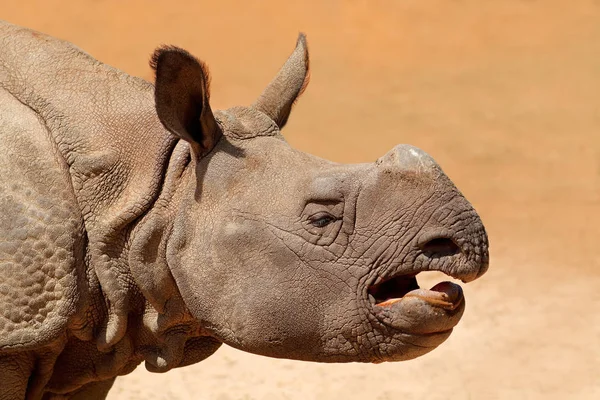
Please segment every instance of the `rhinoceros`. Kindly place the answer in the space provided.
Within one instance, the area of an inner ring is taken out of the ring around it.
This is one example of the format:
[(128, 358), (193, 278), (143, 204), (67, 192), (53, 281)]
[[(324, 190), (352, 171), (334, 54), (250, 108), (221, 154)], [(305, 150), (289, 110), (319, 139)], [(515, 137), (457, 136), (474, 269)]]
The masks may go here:
[(69, 43), (4, 22), (0, 26), (0, 368), (0, 399), (41, 398), (104, 399), (117, 376), (130, 373), (142, 360), (149, 371), (161, 372), (199, 362), (214, 353), (223, 343), (248, 352), (273, 357), (322, 362), (378, 362), (407, 360), (427, 353), (446, 340), (464, 312), (465, 302), (460, 285), (443, 281), (430, 289), (418, 288), (417, 273), (435, 270), (469, 283), (488, 269), (488, 238), (478, 214), (430, 156), (416, 147), (400, 144), (374, 162), (344, 166), (290, 148), (281, 133), (294, 103), (308, 84), (309, 61), (305, 36), (300, 35), (293, 53), (254, 104), (215, 112), (210, 108), (208, 67), (184, 50), (174, 47), (158, 48), (150, 61), (156, 76), (155, 85), (101, 63)]

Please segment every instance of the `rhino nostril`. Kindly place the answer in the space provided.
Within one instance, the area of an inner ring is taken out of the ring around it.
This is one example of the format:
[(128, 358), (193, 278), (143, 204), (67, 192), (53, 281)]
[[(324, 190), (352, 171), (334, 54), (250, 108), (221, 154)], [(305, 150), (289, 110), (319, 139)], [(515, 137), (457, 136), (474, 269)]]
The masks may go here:
[(461, 253), (460, 247), (455, 243), (452, 239), (443, 237), (439, 237), (428, 241), (420, 246), (421, 249), (424, 255), (430, 258), (438, 258), (455, 255)]

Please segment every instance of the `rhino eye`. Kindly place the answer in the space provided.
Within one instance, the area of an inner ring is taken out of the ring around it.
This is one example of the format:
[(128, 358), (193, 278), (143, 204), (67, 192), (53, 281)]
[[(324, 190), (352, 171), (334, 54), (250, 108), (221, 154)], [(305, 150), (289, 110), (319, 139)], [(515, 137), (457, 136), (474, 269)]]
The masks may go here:
[(322, 228), (337, 220), (337, 218), (332, 215), (328, 213), (323, 212), (313, 215), (310, 219), (311, 226), (312, 225), (316, 227), (321, 228)]

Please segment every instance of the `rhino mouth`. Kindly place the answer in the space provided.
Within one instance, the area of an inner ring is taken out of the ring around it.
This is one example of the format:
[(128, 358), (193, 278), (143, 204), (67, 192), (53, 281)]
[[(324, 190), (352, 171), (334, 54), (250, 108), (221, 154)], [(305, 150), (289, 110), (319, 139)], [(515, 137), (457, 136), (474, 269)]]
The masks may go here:
[[(463, 289), (458, 285), (448, 281), (441, 282), (428, 289), (420, 288), (417, 279), (417, 275), (422, 272), (431, 271), (441, 272), (450, 277), (467, 282), (476, 278), (481, 272), (482, 263), (472, 262), (452, 235), (447, 235), (436, 232), (423, 235), (418, 246), (420, 252), (419, 256), (425, 268), (405, 274), (397, 274), (387, 277), (380, 277), (367, 288), (368, 297), (377, 314), (381, 314), (383, 310), (387, 314), (396, 313), (399, 319), (415, 319), (415, 325), (419, 325), (418, 314), (437, 314), (439, 320), (441, 317), (440, 308), (455, 316), (452, 312), (464, 305)], [(406, 313), (406, 316), (398, 315), (402, 312)]]
[(416, 290), (420, 288), (416, 278), (416, 274), (411, 274), (409, 275), (399, 276), (393, 277), (373, 286), (369, 287), (368, 292), (370, 302), (375, 305), (382, 306), (398, 301), (411, 291)]
[(370, 286), (367, 290), (373, 313), (377, 319), (386, 327), (403, 334), (422, 336), (429, 336), (435, 334), (442, 334), (446, 337), (458, 323), (464, 311), (465, 303), (462, 288), (457, 284), (447, 281), (440, 282), (429, 289), (420, 288), (417, 279), (418, 272), (405, 275), (394, 276)]
[(446, 281), (437, 284), (429, 290), (420, 288), (416, 278), (418, 273), (396, 276), (369, 287), (368, 294), (371, 304), (377, 307), (389, 307), (407, 297), (413, 297), (418, 298), (434, 306), (443, 308), (449, 310), (454, 310), (461, 304), (464, 298), (462, 293), (462, 289), (459, 285)]

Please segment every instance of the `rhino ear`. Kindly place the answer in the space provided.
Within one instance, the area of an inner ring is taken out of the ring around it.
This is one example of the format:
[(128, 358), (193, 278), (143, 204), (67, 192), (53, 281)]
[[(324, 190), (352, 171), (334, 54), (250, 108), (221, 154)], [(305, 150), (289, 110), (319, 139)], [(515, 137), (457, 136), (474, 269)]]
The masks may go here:
[(208, 71), (205, 65), (184, 50), (176, 47), (164, 47), (156, 50), (150, 63), (156, 74), (155, 93), (155, 103), (158, 116), (163, 125), (173, 134), (189, 142), (195, 155), (200, 157), (211, 151), (222, 135), (209, 104), (209, 78)]
[(309, 70), (309, 58), (307, 44), (305, 35), (301, 33), (298, 38), (296, 48), (276, 76), (253, 105), (252, 107), (266, 114), (277, 124), (280, 129), (283, 128), (287, 121), (293, 105), (297, 99), (305, 89), (308, 84), (310, 75)]

